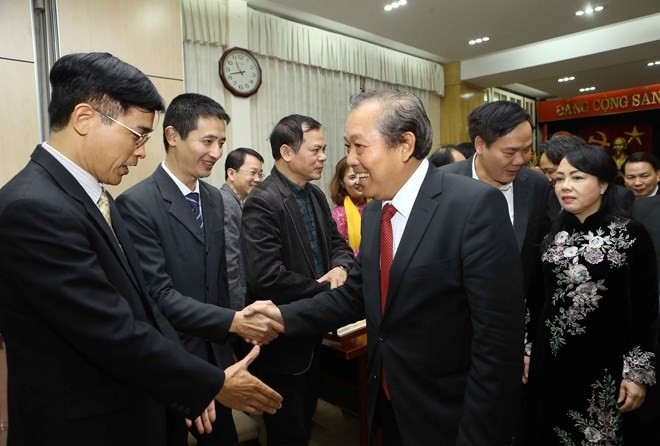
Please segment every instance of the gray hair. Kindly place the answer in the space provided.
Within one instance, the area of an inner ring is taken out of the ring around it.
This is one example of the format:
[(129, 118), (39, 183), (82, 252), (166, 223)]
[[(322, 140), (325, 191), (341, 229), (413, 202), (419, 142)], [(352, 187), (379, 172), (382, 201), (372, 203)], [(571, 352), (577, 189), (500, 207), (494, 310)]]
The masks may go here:
[(376, 123), (377, 129), (383, 136), (389, 148), (403, 141), (403, 134), (410, 131), (416, 138), (413, 156), (417, 159), (425, 159), (432, 147), (432, 127), (421, 100), (413, 94), (396, 90), (373, 90), (357, 93), (350, 98), (350, 107), (351, 111), (368, 102), (377, 101), (382, 107), (382, 112)]

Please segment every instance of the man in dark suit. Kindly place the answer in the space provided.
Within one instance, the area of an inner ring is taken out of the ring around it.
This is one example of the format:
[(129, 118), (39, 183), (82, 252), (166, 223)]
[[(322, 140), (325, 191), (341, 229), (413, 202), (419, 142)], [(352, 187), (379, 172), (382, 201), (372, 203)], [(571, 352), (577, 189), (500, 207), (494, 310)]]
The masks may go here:
[[(324, 194), (319, 188), (309, 182), (320, 178), (324, 164), (326, 144), (318, 122), (311, 117), (292, 115), (281, 119), (271, 132), (270, 141), (275, 164), (269, 177), (252, 190), (244, 204), (242, 227), (243, 253), (248, 262), (246, 269), (247, 289), (246, 304), (258, 299), (271, 299), (279, 305), (310, 296), (342, 284), (353, 262), (352, 251), (338, 231)], [(268, 445), (305, 446), (308, 442), (312, 416), (315, 412), (318, 396), (321, 337), (317, 335), (297, 338), (280, 338), (263, 348), (258, 362), (253, 367), (254, 374), (281, 393), (286, 402), (277, 414), (264, 416), (267, 432)]]
[(516, 103), (507, 101), (498, 101), (484, 104), (473, 111), (468, 118), (469, 133), (476, 149), (476, 154), (470, 159), (441, 167), (446, 171), (474, 178), (499, 189), (507, 200), (508, 211), (514, 230), (523, 266), (524, 289), (527, 296), (539, 254), (537, 246), (549, 228), (547, 205), (550, 188), (549, 183), (543, 175), (524, 165), (531, 159), (532, 141), (532, 124), (530, 114)]
[[(163, 123), (166, 158), (151, 176), (129, 189), (117, 198), (117, 205), (133, 240), (152, 296), (165, 316), (180, 333), (180, 338), (188, 351), (223, 369), (233, 364), (233, 351), (227, 337), (230, 332), (249, 337), (253, 334), (262, 342), (268, 342), (278, 333), (273, 329), (270, 334), (268, 320), (243, 319), (242, 314), (229, 309), (229, 299), (223, 225), (223, 205), (220, 191), (200, 180), (208, 176), (222, 155), (226, 125), (230, 119), (222, 106), (209, 97), (188, 92), (173, 99), (166, 112)], [(217, 417), (210, 434), (198, 434), (196, 429), (190, 428), (199, 445), (236, 445), (237, 437), (230, 408), (220, 405), (211, 407)], [(171, 414), (168, 440), (171, 445), (187, 445), (188, 433), (182, 417)]]
[[(387, 91), (363, 92), (353, 97), (344, 135), (349, 164), (360, 179), (365, 195), (374, 198), (363, 213), (361, 251), (344, 285), (324, 293), (280, 307), (288, 337), (326, 331), (366, 316), (368, 343), (368, 407), (371, 430), (381, 427), (385, 445), (509, 446), (519, 402), (523, 335), (523, 306), (521, 266), (513, 230), (507, 215), (505, 200), (500, 192), (484, 184), (431, 167), (425, 158), (432, 146), (432, 127), (420, 100), (407, 92)], [(278, 309), (259, 301), (250, 308), (278, 317)]]
[[(27, 166), (0, 190), (0, 319), (7, 350), (9, 377), (9, 406), (12, 422), (8, 442), (19, 445), (164, 445), (166, 408), (192, 419), (200, 415), (214, 398), (228, 406), (250, 411), (275, 410), (280, 396), (248, 373), (247, 366), (258, 353), (258, 347), (248, 359), (223, 371), (185, 351), (174, 330), (150, 298), (133, 244), (111, 197), (104, 190), (102, 184), (118, 185), (125, 174), (145, 156), (144, 145), (152, 130), (155, 111), (161, 111), (165, 106), (153, 84), (142, 72), (107, 53), (70, 54), (56, 61), (51, 71), (52, 97), (49, 109), (51, 132), (48, 141), (36, 147)], [(199, 423), (203, 431), (209, 423)]]
[(230, 307), (237, 310), (243, 309), (245, 305), (245, 296), (246, 290), (243, 257), (241, 253), (240, 235), (243, 203), (249, 192), (263, 180), (263, 164), (264, 160), (261, 154), (250, 148), (238, 148), (228, 153), (225, 163), (225, 182), (220, 189), (224, 204), (224, 227), (227, 257), (227, 270), (229, 286)]
[[(646, 400), (634, 416), (634, 421), (631, 438), (626, 438), (626, 443), (635, 446), (643, 446), (653, 444), (660, 444), (660, 389), (656, 386), (652, 386), (647, 389)], [(658, 277), (660, 277), (660, 193), (646, 198), (635, 199), (632, 210), (632, 218), (644, 224), (651, 235), (655, 249), (658, 268)], [(656, 371), (660, 369), (660, 313), (656, 318), (655, 327), (656, 331), (655, 366)]]
[(650, 153), (646, 152), (636, 152), (629, 155), (622, 165), (621, 170), (623, 177), (625, 186), (633, 192), (636, 198), (644, 198), (658, 195), (660, 188), (660, 160)]

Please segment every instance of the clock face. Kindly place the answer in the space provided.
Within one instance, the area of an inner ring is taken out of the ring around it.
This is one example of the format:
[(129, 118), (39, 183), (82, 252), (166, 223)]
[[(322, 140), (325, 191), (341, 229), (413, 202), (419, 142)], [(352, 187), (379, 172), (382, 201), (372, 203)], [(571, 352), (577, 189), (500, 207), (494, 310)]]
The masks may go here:
[(226, 50), (220, 61), (220, 76), (226, 88), (231, 91), (234, 95), (241, 96), (249, 96), (256, 93), (261, 84), (261, 69), (256, 59), (249, 51), (238, 48), (234, 48)]

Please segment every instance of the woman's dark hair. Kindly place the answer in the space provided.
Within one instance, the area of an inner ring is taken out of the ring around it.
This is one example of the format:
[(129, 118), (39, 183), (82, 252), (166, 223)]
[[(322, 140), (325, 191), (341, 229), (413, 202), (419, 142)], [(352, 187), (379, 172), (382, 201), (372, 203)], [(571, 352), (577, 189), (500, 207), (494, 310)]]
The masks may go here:
[(336, 166), (335, 173), (329, 187), (332, 201), (338, 206), (343, 205), (344, 199), (348, 194), (348, 193), (343, 183), (343, 179), (349, 167), (347, 161), (347, 157), (342, 157), (344, 158), (340, 159)]
[[(581, 145), (567, 152), (563, 158), (572, 166), (578, 170), (596, 177), (602, 183), (606, 183), (608, 186), (602, 197), (600, 209), (608, 219), (616, 217), (626, 218), (629, 216), (620, 207), (617, 203), (617, 187), (615, 181), (617, 177), (617, 169), (616, 164), (606, 150), (598, 146), (588, 145)], [(555, 234), (561, 230), (565, 225), (568, 212), (561, 211), (553, 223), (551, 232), (548, 240), (552, 240)]]

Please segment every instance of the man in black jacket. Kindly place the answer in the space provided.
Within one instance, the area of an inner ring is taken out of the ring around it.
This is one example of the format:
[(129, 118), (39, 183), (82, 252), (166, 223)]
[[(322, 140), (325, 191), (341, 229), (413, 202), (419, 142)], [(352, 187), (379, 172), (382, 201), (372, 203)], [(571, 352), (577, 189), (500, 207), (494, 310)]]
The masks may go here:
[[(275, 165), (270, 176), (254, 189), (244, 204), (242, 221), (243, 251), (246, 263), (246, 304), (262, 299), (271, 299), (278, 305), (309, 297), (343, 284), (353, 263), (352, 251), (338, 231), (323, 192), (309, 181), (320, 179), (326, 157), (326, 144), (318, 122), (312, 118), (298, 115), (284, 117), (273, 129), (270, 139)], [(279, 392), (286, 402), (276, 415), (263, 417), (267, 428), (268, 445), (306, 445), (318, 396), (320, 336), (281, 338), (263, 348), (259, 359), (252, 368), (255, 374)]]

